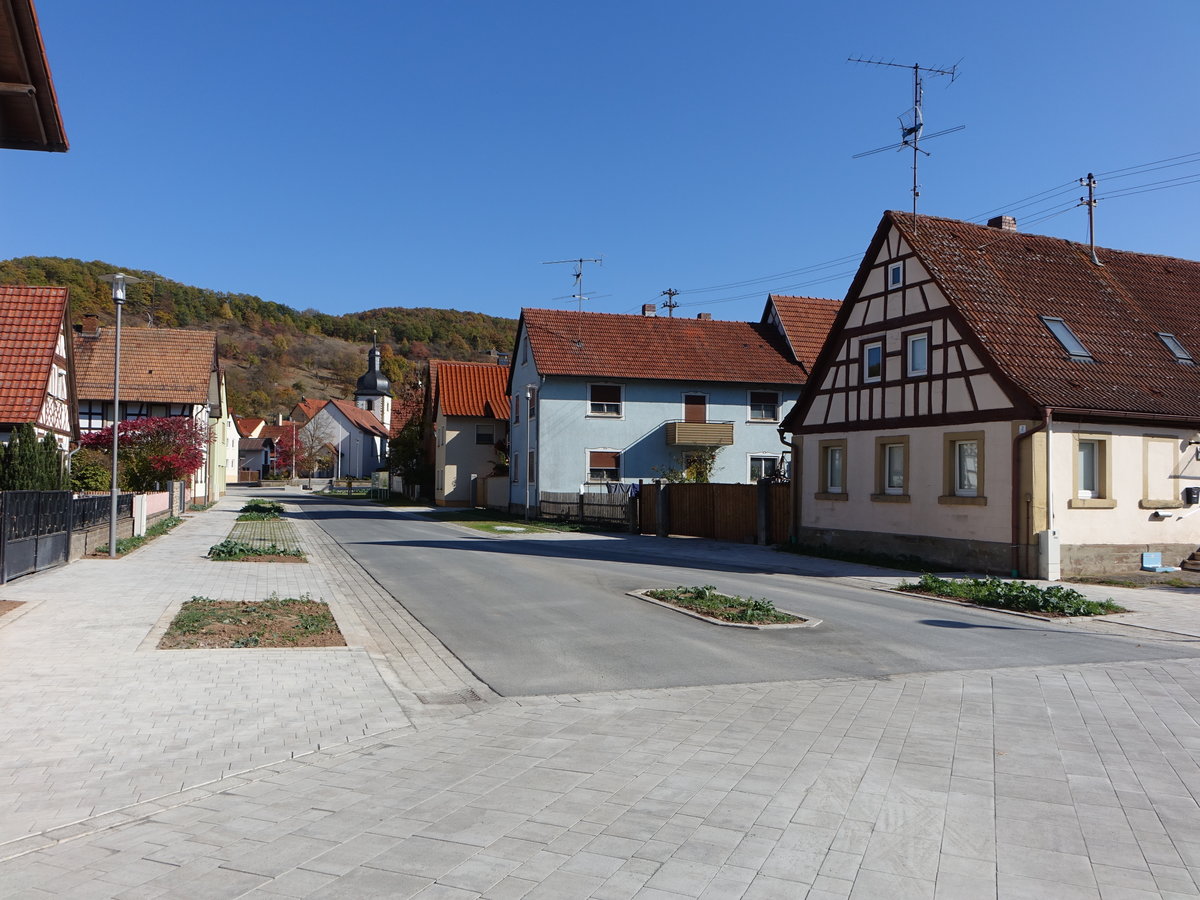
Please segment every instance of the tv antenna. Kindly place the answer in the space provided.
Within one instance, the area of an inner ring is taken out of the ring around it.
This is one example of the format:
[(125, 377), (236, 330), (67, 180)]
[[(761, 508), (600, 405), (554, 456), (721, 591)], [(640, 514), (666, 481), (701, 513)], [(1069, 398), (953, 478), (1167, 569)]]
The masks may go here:
[(665, 296), (667, 299), (660, 305), (664, 308), (668, 310), (668, 317), (673, 317), (673, 310), (681, 305), (674, 299), (680, 292), (674, 289), (668, 289), (661, 292), (659, 296)]
[(542, 262), (545, 264), (573, 264), (574, 268), (573, 276), (574, 280), (573, 286), (574, 290), (573, 294), (568, 296), (568, 299), (575, 299), (578, 303), (578, 311), (582, 313), (582, 303), (587, 298), (583, 290), (583, 272), (585, 263), (594, 263), (602, 265), (603, 257), (587, 259), (583, 258)]
[(946, 68), (927, 67), (916, 64), (910, 66), (882, 60), (849, 57), (847, 61), (875, 65), (911, 69), (913, 77), (913, 107), (898, 117), (901, 130), (901, 142), (852, 155), (855, 159), (890, 150), (899, 151), (906, 147), (911, 148), (913, 153), (912, 171), (913, 175), (912, 187), (914, 226), (919, 194), (918, 167), (920, 154), (931, 156), (929, 152), (920, 147), (920, 141), (932, 139), (965, 129), (966, 125), (960, 125), (928, 134), (924, 134), (923, 111), (923, 73), (934, 77), (948, 75), (952, 84), (958, 75), (958, 64)]

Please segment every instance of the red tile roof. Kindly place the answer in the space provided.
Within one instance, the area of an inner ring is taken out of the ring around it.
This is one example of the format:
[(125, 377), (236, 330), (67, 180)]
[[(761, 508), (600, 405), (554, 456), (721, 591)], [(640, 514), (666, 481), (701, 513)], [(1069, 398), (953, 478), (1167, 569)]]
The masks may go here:
[(308, 398), (302, 398), (292, 411), (293, 417), (302, 422), (306, 422), (312, 419), (324, 406), (327, 401)]
[(396, 437), (413, 420), (420, 420), (423, 408), (423, 398), (411, 393), (406, 399), (396, 399), (393, 404), (392, 417), (390, 428), (391, 437)]
[(294, 429), (298, 429), (302, 427), (304, 423), (286, 421), (281, 425), (264, 424), (259, 436), (260, 438), (269, 439), (276, 443), (285, 438), (291, 439)]
[(809, 372), (821, 350), (842, 302), (832, 299), (782, 295), (769, 295), (762, 322), (769, 323), (769, 314), (772, 307), (777, 311), (786, 338), (796, 360)]
[(0, 422), (17, 424), (36, 421), (44, 403), (58, 340), (64, 326), (69, 289), (61, 287), (0, 286)]
[(543, 375), (748, 383), (804, 384), (805, 375), (780, 334), (771, 324), (535, 309), (523, 309), (518, 328), (528, 334), (538, 372)]
[(255, 435), (258, 429), (265, 425), (265, 420), (261, 418), (249, 417), (242, 417), (234, 416), (234, 421), (240, 437), (245, 438)]
[[(1036, 406), (1141, 413), (1197, 419), (1200, 390), (1200, 262), (1139, 253), (1096, 248), (1102, 266), (1092, 264), (1087, 245), (1056, 238), (990, 228), (952, 220), (919, 215), (915, 231), (911, 214), (889, 211), (880, 226), (881, 231), (895, 223), (999, 367)], [(1072, 360), (1038, 317), (1061, 317), (1091, 354), (1095, 362)], [(1194, 357), (1198, 365), (1180, 364), (1155, 333), (1172, 333)]]
[(373, 413), (360, 408), (350, 401), (335, 399), (326, 402), (334, 406), (351, 422), (363, 430), (382, 437), (389, 437), (388, 433), (377, 416)]
[(505, 388), (508, 376), (508, 368), (494, 363), (481, 363), (437, 360), (430, 363), (431, 377), (437, 379), (437, 401), (444, 415), (501, 419), (508, 419), (509, 400)]
[[(216, 367), (216, 334), (210, 331), (130, 327), (121, 329), (121, 377), (120, 392), (122, 400), (152, 403), (208, 404), (209, 400), (210, 378)], [(74, 334), (74, 346), (78, 397), (83, 400), (111, 398), (113, 393), (115, 329), (104, 327), (96, 337)]]

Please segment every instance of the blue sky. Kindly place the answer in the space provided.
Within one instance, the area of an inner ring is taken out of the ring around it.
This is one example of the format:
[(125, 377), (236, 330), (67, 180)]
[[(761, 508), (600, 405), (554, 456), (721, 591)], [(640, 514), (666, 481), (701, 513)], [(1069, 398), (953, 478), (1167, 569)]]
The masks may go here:
[[(796, 271), (862, 253), (884, 209), (910, 207), (911, 154), (887, 152), (856, 160), (851, 155), (898, 140), (897, 116), (911, 106), (911, 75), (904, 70), (847, 63), (851, 54), (940, 67), (961, 60), (958, 80), (929, 79), (924, 100), (927, 131), (963, 124), (967, 130), (930, 142), (921, 169), (921, 212), (968, 219), (1052, 188), (1064, 190), (1015, 213), (1027, 222), (1078, 197), (1077, 178), (1194, 154), (1184, 165), (1101, 178), (1099, 195), (1200, 173), (1200, 134), (1194, 94), (1200, 81), (1200, 3), (957, 2), (824, 4), (794, 2), (401, 2), (38, 0), (38, 11), (71, 147), (67, 154), (5, 152), (0, 159), (6, 205), (2, 255), (70, 256), (156, 271), (179, 281), (338, 314), (385, 306), (436, 306), (516, 317), (521, 307), (569, 307), (570, 266), (542, 266), (544, 260), (604, 256), (604, 265), (586, 268), (587, 310), (631, 313), (669, 287), (681, 290), (679, 314), (756, 319), (768, 290), (842, 297), (856, 261)], [(1198, 183), (1105, 199), (1097, 208), (1098, 244), (1196, 259)], [(1086, 215), (1079, 207), (1028, 229), (1086, 241)]]

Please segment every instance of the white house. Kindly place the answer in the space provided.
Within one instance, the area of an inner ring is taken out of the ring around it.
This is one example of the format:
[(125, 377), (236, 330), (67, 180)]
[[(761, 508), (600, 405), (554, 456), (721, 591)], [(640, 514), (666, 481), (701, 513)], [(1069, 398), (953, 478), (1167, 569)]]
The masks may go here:
[(801, 542), (913, 556), (952, 567), (1043, 577), (1136, 570), (1142, 552), (1161, 552), (1164, 563), (1177, 564), (1200, 545), (1200, 516), (1194, 516), (1200, 479), (1200, 366), (1200, 262), (1098, 248), (1049, 237), (1019, 233), (1011, 217), (997, 217), (988, 226), (888, 211), (875, 233), (806, 387), (784, 425), (794, 435), (796, 535)]
[(750, 483), (777, 472), (784, 449), (778, 431), (783, 416), (789, 411), (838, 306), (834, 300), (769, 296), (760, 323), (659, 317), (650, 304), (640, 316), (534, 309), (522, 310), (509, 376), (511, 505), (536, 504), (539, 492), (607, 491), (612, 484), (656, 479), (670, 470), (683, 470), (708, 456), (712, 461), (711, 482)]

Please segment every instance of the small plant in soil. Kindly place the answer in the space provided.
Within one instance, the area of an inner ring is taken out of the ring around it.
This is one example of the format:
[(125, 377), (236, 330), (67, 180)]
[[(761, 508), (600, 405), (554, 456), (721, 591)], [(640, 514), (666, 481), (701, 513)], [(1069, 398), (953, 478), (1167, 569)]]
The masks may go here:
[(804, 620), (776, 609), (773, 603), (765, 598), (755, 599), (719, 593), (713, 585), (687, 587), (681, 586), (671, 589), (658, 589), (648, 590), (644, 593), (653, 599), (724, 621), (751, 624), (790, 624)]
[(315, 646), (344, 646), (345, 642), (326, 602), (313, 600), (307, 593), (298, 598), (280, 598), (276, 592), (263, 601), (219, 601), (199, 595), (184, 603), (159, 644), (159, 649), (272, 648)]
[(245, 504), (240, 511), (237, 521), (266, 521), (280, 518), (284, 509), (282, 503), (260, 499), (252, 499)]
[(1093, 601), (1075, 589), (1056, 584), (1042, 589), (1036, 585), (1021, 581), (1004, 581), (996, 578), (944, 579), (926, 572), (916, 583), (905, 582), (898, 585), (899, 590), (963, 600), (979, 605), (1002, 609), (1039, 613), (1051, 616), (1093, 616), (1128, 611), (1111, 600)]
[(299, 549), (278, 546), (274, 544), (257, 545), (228, 538), (209, 548), (208, 558), (218, 561), (242, 561), (246, 560), (259, 561), (269, 560), (290, 561), (303, 561), (306, 555)]

